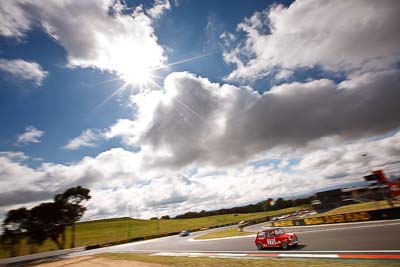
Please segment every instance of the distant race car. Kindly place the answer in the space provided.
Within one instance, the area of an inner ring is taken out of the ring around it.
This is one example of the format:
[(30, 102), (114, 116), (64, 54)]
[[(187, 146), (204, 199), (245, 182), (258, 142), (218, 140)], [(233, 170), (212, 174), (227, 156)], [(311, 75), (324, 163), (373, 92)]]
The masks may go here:
[(254, 241), (256, 246), (258, 250), (262, 250), (263, 248), (272, 247), (279, 247), (283, 249), (287, 249), (291, 246), (296, 246), (298, 243), (298, 238), (296, 234), (292, 233), (287, 233), (281, 228), (271, 228), (267, 229), (263, 229), (259, 231), (258, 232), (255, 241)]
[(185, 230), (183, 231), (178, 235), (181, 237), (189, 236), (189, 232)]

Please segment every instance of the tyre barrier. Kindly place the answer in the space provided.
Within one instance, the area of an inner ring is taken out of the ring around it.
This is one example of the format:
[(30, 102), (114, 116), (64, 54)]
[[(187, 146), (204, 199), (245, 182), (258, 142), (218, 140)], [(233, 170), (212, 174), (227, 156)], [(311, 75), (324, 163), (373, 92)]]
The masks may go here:
[(271, 222), (271, 226), (276, 227), (301, 226), (316, 225), (324, 224), (347, 223), (353, 222), (372, 221), (382, 220), (399, 219), (400, 217), (400, 208), (387, 208), (389, 209), (374, 210), (370, 211), (356, 212), (340, 214), (321, 216), (300, 219), (286, 220)]

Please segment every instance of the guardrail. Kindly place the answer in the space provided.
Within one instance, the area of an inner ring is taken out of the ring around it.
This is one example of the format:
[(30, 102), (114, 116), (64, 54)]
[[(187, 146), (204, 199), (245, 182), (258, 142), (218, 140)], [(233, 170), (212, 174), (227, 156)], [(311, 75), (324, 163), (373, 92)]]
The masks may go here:
[(85, 247), (77, 247), (77, 248), (52, 251), (45, 252), (14, 257), (2, 259), (0, 259), (0, 266), (16, 266), (29, 265), (33, 262), (37, 260), (43, 260), (41, 259), (60, 257), (67, 254), (75, 252), (79, 252), (85, 250)]
[(286, 220), (281, 221), (271, 222), (271, 226), (276, 227), (301, 226), (314, 225), (326, 224), (345, 223), (367, 221), (385, 220), (394, 219), (400, 219), (400, 208), (390, 208), (387, 209), (368, 211), (348, 213), (331, 215), (313, 217), (300, 219)]

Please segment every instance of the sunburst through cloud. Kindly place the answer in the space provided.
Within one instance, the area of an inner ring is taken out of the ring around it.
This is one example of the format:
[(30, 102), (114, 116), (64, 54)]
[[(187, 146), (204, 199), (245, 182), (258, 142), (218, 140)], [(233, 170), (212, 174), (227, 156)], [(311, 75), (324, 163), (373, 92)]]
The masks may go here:
[[(301, 225), (321, 222), (327, 217), (314, 214), (333, 208), (332, 225), (308, 236), (299, 235), (301, 244), (295, 251), (310, 250), (380, 251), (397, 251), (400, 259), (399, 233), (400, 223), (391, 220), (394, 215), (400, 219), (400, 63), (400, 0), (262, 0), (258, 1), (234, 0), (0, 0), (0, 258), (24, 253), (129, 241), (173, 233), (187, 228), (181, 224), (190, 221), (190, 228), (198, 229), (242, 221), (275, 216), (287, 220), (270, 223)], [(171, 237), (161, 240), (178, 241), (174, 246), (177, 250), (192, 248), (209, 250), (211, 242), (221, 245), (220, 250), (257, 248), (253, 237), (230, 238), (223, 241), (191, 242), (185, 237)], [(160, 244), (155, 241), (122, 245), (126, 248), (167, 249), (171, 242)], [(357, 223), (335, 226), (333, 222), (385, 218), (387, 222), (367, 222), (366, 228)], [(227, 230), (223, 235), (241, 235), (247, 232)], [(82, 193), (82, 202), (76, 198), (68, 194)], [(336, 214), (348, 209), (354, 216)], [(358, 242), (349, 242), (350, 231)], [(101, 222), (79, 224), (78, 220)], [(375, 209), (385, 209), (380, 216)]]

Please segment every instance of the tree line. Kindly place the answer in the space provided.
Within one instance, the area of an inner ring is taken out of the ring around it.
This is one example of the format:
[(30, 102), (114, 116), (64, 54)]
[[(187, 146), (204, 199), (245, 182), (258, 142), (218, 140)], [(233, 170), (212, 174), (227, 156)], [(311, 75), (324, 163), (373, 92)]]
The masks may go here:
[(86, 210), (82, 203), (92, 198), (89, 194), (90, 190), (80, 186), (68, 188), (65, 192), (55, 195), (52, 202), (48, 202), (42, 203), (29, 209), (24, 207), (12, 210), (8, 212), (6, 217), (3, 222), (3, 232), (0, 238), (0, 241), (3, 248), (9, 251), (11, 257), (19, 255), (19, 251), (24, 239), (30, 247), (30, 253), (36, 252), (37, 247), (41, 245), (49, 239), (55, 243), (58, 249), (62, 249), (66, 248), (66, 236), (65, 231), (67, 226), (71, 226), (71, 239), (70, 248), (75, 247), (75, 227), (76, 223), (82, 216)]
[[(313, 195), (309, 197), (296, 199), (294, 200), (286, 200), (282, 198), (279, 198), (274, 201), (271, 197), (266, 200), (254, 204), (226, 209), (213, 210), (207, 211), (203, 210), (199, 212), (189, 212), (173, 217), (176, 219), (184, 219), (206, 217), (216, 215), (220, 215), (236, 213), (238, 214), (243, 213), (251, 213), (277, 210), (301, 205), (310, 204), (314, 197)], [(164, 219), (168, 219), (169, 215), (168, 218), (161, 218)]]

